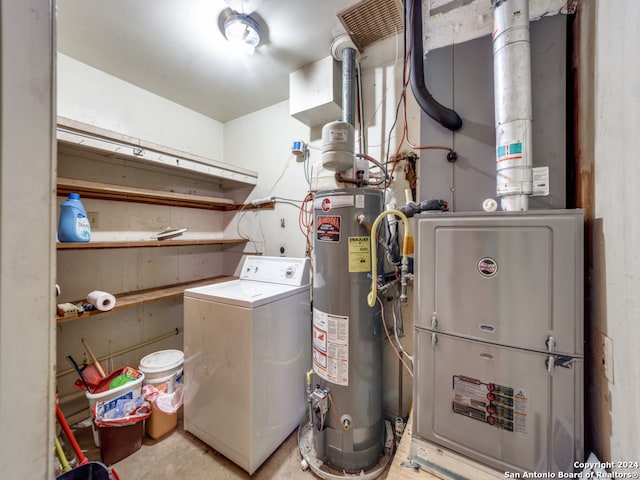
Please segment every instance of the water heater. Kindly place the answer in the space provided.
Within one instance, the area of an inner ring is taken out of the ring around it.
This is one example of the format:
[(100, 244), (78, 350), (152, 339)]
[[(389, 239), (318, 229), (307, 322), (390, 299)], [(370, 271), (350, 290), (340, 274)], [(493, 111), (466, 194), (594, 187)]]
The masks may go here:
[[(382, 191), (367, 189), (342, 189), (316, 193), (314, 208), (315, 235), (314, 242), (315, 253), (313, 295), (313, 360), (314, 382), (309, 391), (309, 400), (313, 429), (313, 441), (317, 457), (325, 463), (345, 472), (358, 472), (375, 464), (382, 454), (384, 441), (384, 422), (382, 406), (382, 363), (380, 309), (368, 307), (367, 300), (371, 279), (370, 232), (364, 224), (371, 224), (382, 210)], [(363, 214), (365, 222), (359, 222)]]

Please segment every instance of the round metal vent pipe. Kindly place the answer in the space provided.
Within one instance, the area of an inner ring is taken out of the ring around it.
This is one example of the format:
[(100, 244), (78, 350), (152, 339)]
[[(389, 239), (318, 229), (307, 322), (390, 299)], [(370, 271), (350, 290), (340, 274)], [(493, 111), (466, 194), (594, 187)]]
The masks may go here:
[(334, 39), (331, 45), (331, 53), (334, 59), (342, 62), (342, 120), (338, 120), (328, 123), (323, 127), (322, 136), (323, 145), (322, 162), (324, 168), (338, 172), (343, 172), (356, 167), (354, 134), (355, 130), (356, 86), (356, 72), (357, 50), (350, 37), (345, 34)]
[(356, 64), (358, 51), (351, 39), (348, 35), (343, 35), (333, 40), (331, 47), (331, 53), (334, 59), (342, 62), (342, 105), (343, 113), (342, 120), (355, 126), (355, 110)]
[(356, 79), (355, 75), (356, 57), (356, 50), (353, 48), (345, 48), (343, 52), (342, 69), (342, 75), (343, 87), (342, 92), (343, 114), (343, 121), (348, 122), (355, 127), (355, 91)]
[(532, 192), (532, 96), (531, 75), (529, 9), (528, 0), (492, 0), (494, 23), (493, 45), (494, 67), (494, 87), (496, 146), (496, 190), (503, 211), (521, 211), (528, 210), (528, 199)]

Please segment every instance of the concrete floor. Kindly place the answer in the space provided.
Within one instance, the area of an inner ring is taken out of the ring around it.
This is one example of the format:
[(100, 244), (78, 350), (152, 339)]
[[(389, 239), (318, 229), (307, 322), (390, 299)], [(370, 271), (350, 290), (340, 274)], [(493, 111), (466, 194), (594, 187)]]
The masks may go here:
[[(184, 431), (181, 416), (177, 428), (159, 440), (155, 440), (145, 435), (140, 449), (111, 466), (122, 480), (225, 480), (248, 479), (263, 480), (270, 479), (297, 480), (314, 480), (318, 478), (310, 471), (302, 471), (300, 467), (301, 456), (298, 450), (297, 431), (294, 431), (252, 476), (188, 432)], [(99, 448), (94, 445), (90, 423), (83, 422), (72, 427), (75, 437), (90, 461), (101, 461)], [(387, 478), (388, 467), (378, 479)]]

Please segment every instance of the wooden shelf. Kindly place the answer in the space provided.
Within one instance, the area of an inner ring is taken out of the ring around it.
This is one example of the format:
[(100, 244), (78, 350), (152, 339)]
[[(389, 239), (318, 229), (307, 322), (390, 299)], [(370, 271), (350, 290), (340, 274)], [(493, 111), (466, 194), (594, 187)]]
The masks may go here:
[(80, 194), (84, 198), (133, 202), (150, 204), (176, 206), (213, 210), (235, 210), (236, 206), (232, 200), (223, 198), (178, 193), (109, 184), (66, 178), (57, 178), (57, 196), (65, 196), (72, 192)]
[(233, 245), (246, 243), (247, 239), (169, 239), (167, 240), (152, 240), (130, 241), (107, 241), (85, 242), (58, 242), (55, 247), (59, 250), (101, 249), (126, 248), (151, 247), (168, 247), (181, 246), (204, 245)]
[(227, 211), (273, 209), (276, 202), (267, 202), (259, 205), (245, 204), (235, 204), (232, 200), (223, 198), (163, 191), (95, 182), (59, 177), (57, 181), (57, 196), (65, 196), (71, 193), (78, 193), (84, 198), (130, 202), (160, 205), (194, 208), (221, 211)]
[(202, 178), (208, 178), (219, 183), (224, 189), (248, 186), (255, 186), (257, 182), (257, 172), (214, 159), (204, 157), (150, 142), (63, 117), (58, 117), (56, 136), (59, 144), (65, 145), (85, 151), (92, 151), (111, 158), (160, 167), (195, 175)]
[[(106, 312), (97, 310), (87, 311), (81, 314), (69, 314), (61, 316), (56, 316), (56, 323), (58, 324), (95, 315), (102, 314), (155, 302), (176, 297), (182, 296), (185, 289), (233, 280), (236, 277), (224, 276), (218, 276), (202, 280), (171, 285), (151, 289), (147, 289), (116, 295), (116, 303), (113, 309)], [(78, 300), (70, 303), (76, 304), (85, 302), (82, 300)]]

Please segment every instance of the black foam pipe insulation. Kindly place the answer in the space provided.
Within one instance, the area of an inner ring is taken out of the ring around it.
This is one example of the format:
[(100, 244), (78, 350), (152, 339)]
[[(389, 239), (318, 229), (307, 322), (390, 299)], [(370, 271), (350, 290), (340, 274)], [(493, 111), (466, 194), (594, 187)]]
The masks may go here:
[(430, 117), (446, 128), (453, 131), (458, 130), (462, 125), (462, 119), (455, 111), (444, 106), (434, 99), (428, 90), (425, 83), (424, 68), (424, 58), (422, 23), (422, 0), (405, 0), (404, 4), (405, 10), (405, 29), (407, 37), (407, 45), (411, 45), (410, 64), (410, 81), (413, 93), (416, 100), (423, 111)]

